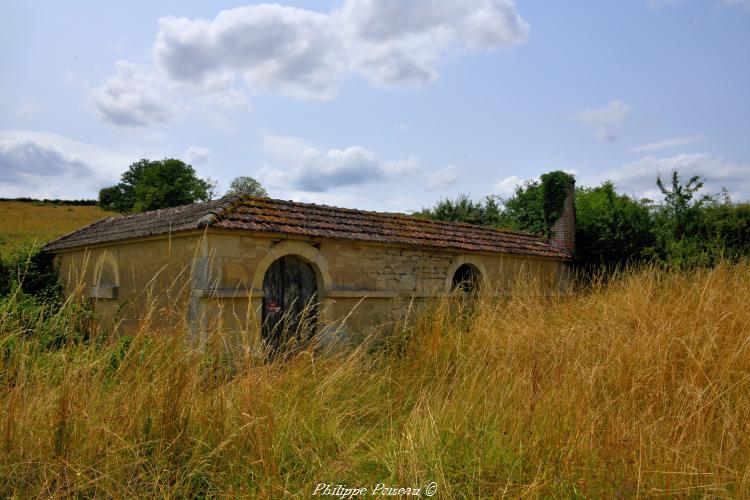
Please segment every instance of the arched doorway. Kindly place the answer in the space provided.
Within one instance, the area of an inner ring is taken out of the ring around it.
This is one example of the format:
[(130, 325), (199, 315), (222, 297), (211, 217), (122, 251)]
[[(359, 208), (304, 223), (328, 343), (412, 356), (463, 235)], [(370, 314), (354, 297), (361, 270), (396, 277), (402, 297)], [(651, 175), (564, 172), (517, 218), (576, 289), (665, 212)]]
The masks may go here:
[(262, 307), (263, 339), (274, 353), (293, 339), (303, 341), (311, 337), (315, 332), (317, 317), (318, 282), (315, 271), (309, 263), (294, 255), (286, 255), (274, 261), (265, 272), (263, 283), (264, 294)]
[(457, 268), (452, 279), (452, 290), (460, 290), (467, 295), (475, 295), (479, 290), (481, 282), (481, 275), (478, 269), (474, 266), (470, 264), (464, 263)]

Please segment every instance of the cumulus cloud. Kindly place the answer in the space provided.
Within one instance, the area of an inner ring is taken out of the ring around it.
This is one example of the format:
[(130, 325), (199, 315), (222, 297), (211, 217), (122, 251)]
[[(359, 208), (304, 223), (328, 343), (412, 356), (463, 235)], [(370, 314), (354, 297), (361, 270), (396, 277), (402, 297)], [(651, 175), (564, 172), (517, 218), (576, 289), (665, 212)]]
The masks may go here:
[(506, 198), (512, 196), (515, 192), (516, 186), (523, 184), (524, 180), (517, 176), (509, 176), (496, 183), (493, 190), (497, 194)]
[(631, 152), (638, 153), (643, 153), (656, 151), (681, 146), (692, 144), (702, 139), (698, 137), (676, 137), (669, 139), (648, 143), (631, 149)]
[(210, 157), (210, 150), (206, 148), (199, 147), (191, 145), (188, 149), (186, 155), (188, 163), (193, 164), (201, 164), (206, 162)]
[(230, 71), (240, 74), (255, 88), (270, 91), (277, 91), (300, 98), (327, 98), (332, 96), (336, 82), (346, 70), (346, 60), (342, 57), (343, 43), (328, 15), (291, 7), (264, 4), (239, 7), (220, 12), (213, 21), (197, 20), (167, 16), (159, 20), (159, 32), (153, 50), (156, 64), (165, 70), (170, 77), (178, 81), (201, 82), (217, 72)]
[(750, 200), (750, 164), (739, 164), (727, 161), (721, 158), (705, 154), (697, 153), (695, 154), (681, 154), (673, 156), (659, 158), (652, 156), (648, 156), (627, 164), (619, 168), (604, 173), (595, 181), (612, 180), (619, 191), (634, 194), (638, 196), (654, 199), (661, 199), (662, 197), (655, 183), (658, 174), (667, 179), (671, 174), (672, 170), (678, 170), (682, 178), (686, 179), (694, 175), (700, 175), (705, 183), (704, 192), (714, 194), (719, 193), (722, 187), (726, 187), (736, 201), (743, 201)]
[(0, 196), (11, 197), (23, 196), (68, 198), (94, 196), (99, 188), (118, 179), (118, 171), (128, 164), (127, 157), (96, 146), (72, 140), (66, 137), (56, 134), (26, 131), (5, 130), (0, 132)]
[(614, 100), (603, 107), (580, 112), (575, 118), (579, 121), (590, 126), (594, 129), (596, 137), (600, 140), (608, 142), (616, 140), (618, 135), (620, 126), (628, 117), (630, 113), (630, 107), (626, 104), (619, 100)]
[(111, 77), (100, 87), (93, 89), (90, 95), (90, 99), (96, 110), (98, 115), (103, 121), (122, 126), (140, 126), (165, 121), (171, 117), (173, 113), (161, 91), (162, 87), (155, 74), (143, 71), (135, 65), (127, 61), (116, 61), (115, 66), (115, 75)]
[(462, 51), (482, 51), (513, 46), (528, 38), (529, 25), (518, 14), (512, 1), (498, 0), (472, 0), (454, 1), (446, 0), (431, 2), (427, 5), (420, 2), (404, 2), (396, 0), (347, 0), (341, 10), (332, 16), (338, 20), (350, 51), (349, 55), (353, 68), (373, 83), (390, 86), (420, 86), (431, 82), (438, 78), (438, 66), (448, 55)]
[(259, 171), (260, 181), (268, 186), (314, 193), (324, 192), (336, 187), (360, 185), (367, 183), (412, 176), (418, 172), (415, 158), (396, 161), (383, 161), (374, 152), (359, 146), (323, 151), (308, 146), (299, 139), (284, 137), (265, 137), (264, 142), (264, 149), (287, 168), (283, 169), (266, 166)]
[(194, 99), (213, 107), (227, 109), (248, 108), (248, 102), (246, 96), (234, 88), (234, 79), (231, 74), (218, 72), (207, 78), (190, 82), (182, 82), (170, 79), (163, 71), (157, 68), (143, 68), (131, 62), (122, 60), (115, 63), (115, 74), (106, 80), (104, 84), (89, 91), (89, 100), (99, 118), (103, 121), (114, 125), (128, 127), (139, 127), (167, 121), (184, 108), (187, 101)]
[(481, 52), (513, 46), (527, 39), (529, 26), (519, 15), (512, 0), (437, 0), (429, 3), (388, 0), (345, 0), (341, 6), (328, 13), (272, 4), (243, 6), (220, 11), (213, 20), (168, 16), (158, 19), (159, 30), (152, 49), (153, 65), (144, 73), (131, 63), (119, 61), (113, 76), (91, 94), (100, 118), (118, 125), (140, 125), (167, 120), (173, 113), (165, 103), (165, 88), (184, 94), (214, 92), (217, 88), (224, 89), (216, 102), (242, 103), (241, 93), (233, 88), (234, 77), (243, 80), (250, 89), (281, 94), (302, 99), (326, 100), (334, 96), (342, 80), (350, 74), (359, 74), (372, 83), (392, 87), (411, 87), (425, 85), (438, 78), (440, 65), (453, 55), (468, 51)]
[(354, 146), (343, 149), (332, 149), (326, 152), (321, 152), (309, 150), (305, 160), (305, 165), (298, 173), (295, 183), (298, 188), (308, 191), (325, 191), (333, 187), (353, 185), (375, 180), (382, 180), (386, 174), (386, 170), (383, 164), (373, 152), (358, 146)]
[(68, 175), (79, 178), (92, 174), (91, 168), (82, 161), (65, 157), (59, 150), (41, 145), (30, 141), (19, 141), (11, 143), (0, 143), (0, 182), (33, 186), (35, 179), (41, 177), (54, 177)]
[(456, 183), (460, 178), (460, 174), (457, 168), (452, 165), (451, 165), (435, 170), (427, 175), (426, 184), (426, 189), (429, 191), (444, 189)]

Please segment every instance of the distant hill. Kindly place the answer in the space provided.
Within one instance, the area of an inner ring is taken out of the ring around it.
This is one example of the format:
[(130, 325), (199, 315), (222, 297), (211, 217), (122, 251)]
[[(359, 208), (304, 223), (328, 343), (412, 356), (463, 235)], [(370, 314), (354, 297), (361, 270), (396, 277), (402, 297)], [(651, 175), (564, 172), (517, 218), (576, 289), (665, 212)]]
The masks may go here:
[(101, 218), (119, 214), (106, 211), (86, 200), (74, 200), (70, 203), (63, 200), (43, 200), (19, 199), (17, 200), (0, 200), (0, 255), (7, 255), (25, 241), (33, 241), (44, 243), (54, 238), (89, 224)]

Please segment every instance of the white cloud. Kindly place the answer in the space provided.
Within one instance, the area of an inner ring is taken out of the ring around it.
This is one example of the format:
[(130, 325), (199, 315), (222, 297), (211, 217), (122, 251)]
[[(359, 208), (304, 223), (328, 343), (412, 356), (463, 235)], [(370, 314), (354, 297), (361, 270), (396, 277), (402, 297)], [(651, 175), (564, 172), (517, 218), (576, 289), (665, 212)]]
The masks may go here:
[(255, 88), (271, 91), (277, 91), (300, 98), (326, 98), (332, 96), (336, 82), (346, 70), (346, 61), (341, 57), (343, 42), (337, 34), (330, 17), (324, 14), (275, 4), (263, 4), (223, 10), (211, 21), (166, 16), (159, 20), (159, 32), (153, 50), (155, 61), (172, 78), (179, 81), (200, 82), (218, 72), (228, 71), (242, 75)]
[(0, 196), (9, 197), (28, 196), (46, 198), (70, 198), (95, 196), (99, 188), (117, 181), (120, 172), (132, 161), (132, 156), (74, 140), (57, 134), (28, 131), (6, 130), (0, 132)]
[[(443, 189), (456, 183), (460, 177), (460, 169), (451, 165), (426, 173), (420, 168), (418, 158), (410, 157), (394, 160), (384, 160), (374, 152), (361, 146), (353, 146), (323, 150), (311, 146), (299, 138), (267, 135), (263, 139), (263, 149), (272, 160), (260, 168), (256, 175), (263, 185), (292, 199), (303, 201), (337, 200), (343, 203), (356, 199), (358, 204), (363, 204), (362, 196), (370, 196), (373, 189), (383, 190), (382, 185), (399, 186), (406, 184), (416, 187), (422, 185), (429, 191)], [(345, 186), (351, 188), (346, 191), (356, 198), (342, 198), (343, 192), (333, 189)], [(403, 200), (392, 200), (394, 206), (405, 206)]]
[(581, 112), (576, 116), (577, 120), (590, 126), (594, 129), (597, 138), (603, 141), (611, 142), (617, 139), (620, 125), (627, 119), (630, 113), (630, 107), (626, 104), (619, 100), (613, 100), (605, 106), (600, 108), (592, 109)]
[(419, 160), (415, 157), (410, 157), (405, 159), (393, 161), (389, 161), (384, 164), (385, 170), (387, 177), (398, 180), (408, 178), (416, 178), (421, 177), (422, 173), (419, 167)]
[(93, 89), (90, 93), (89, 97), (100, 119), (106, 122), (122, 126), (141, 126), (166, 121), (174, 114), (168, 103), (166, 96), (162, 92), (163, 87), (154, 73), (144, 71), (128, 61), (116, 61), (115, 66), (115, 75), (111, 77), (100, 87)]
[(310, 193), (324, 192), (335, 187), (360, 185), (372, 182), (378, 182), (414, 176), (418, 174), (417, 160), (412, 158), (395, 161), (383, 161), (373, 152), (360, 146), (352, 146), (341, 149), (333, 149), (322, 151), (309, 146), (299, 139), (287, 137), (265, 136), (263, 149), (285, 168), (272, 167), (267, 165), (262, 168), (258, 175), (262, 183), (271, 187)]
[(104, 84), (89, 90), (89, 99), (98, 117), (103, 121), (117, 126), (138, 127), (167, 121), (179, 112), (184, 111), (187, 101), (194, 100), (210, 109), (217, 107), (224, 109), (250, 108), (246, 96), (234, 88), (234, 79), (231, 74), (218, 72), (198, 81), (190, 82), (181, 82), (170, 79), (164, 72), (157, 68), (144, 69), (129, 61), (122, 60), (115, 62), (115, 75), (106, 80)]
[(514, 194), (516, 186), (523, 184), (524, 180), (517, 176), (509, 176), (496, 183), (493, 190), (497, 194), (506, 198), (511, 196)]
[(281, 94), (302, 99), (326, 100), (334, 97), (342, 80), (355, 72), (375, 84), (394, 87), (424, 86), (438, 78), (440, 65), (451, 56), (469, 51), (478, 52), (510, 47), (524, 41), (530, 28), (517, 12), (513, 0), (437, 0), (428, 4), (390, 0), (345, 0), (339, 8), (327, 13), (272, 4), (250, 5), (220, 11), (213, 20), (167, 16), (159, 19), (159, 30), (152, 49), (153, 67), (142, 71), (130, 62), (118, 61), (114, 76), (92, 92), (92, 100), (101, 119), (119, 125), (143, 125), (166, 120), (174, 113), (169, 104), (169, 94), (219, 93), (215, 103), (246, 106), (243, 94), (232, 87), (235, 77), (244, 80), (250, 89)]
[(648, 156), (634, 162), (629, 163), (617, 169), (605, 172), (596, 179), (595, 183), (607, 180), (612, 180), (619, 191), (653, 199), (661, 199), (662, 195), (656, 186), (656, 179), (659, 174), (667, 181), (673, 170), (678, 170), (682, 179), (686, 180), (693, 175), (700, 175), (705, 182), (704, 193), (717, 194), (725, 186), (736, 201), (743, 201), (750, 200), (750, 164), (738, 164), (730, 162), (718, 157), (697, 153), (699, 154), (681, 154), (669, 157), (660, 158)]
[(350, 52), (349, 57), (355, 70), (374, 83), (389, 86), (417, 86), (430, 83), (439, 77), (438, 67), (445, 58), (454, 53), (462, 51), (483, 51), (516, 45), (528, 37), (529, 26), (516, 11), (514, 3), (509, 0), (446, 0), (431, 2), (428, 6), (419, 2), (364, 0), (347, 0), (339, 12), (332, 14), (338, 21)]
[(296, 181), (297, 186), (308, 191), (325, 191), (333, 187), (359, 184), (375, 180), (382, 180), (385, 176), (385, 169), (383, 164), (373, 152), (358, 146), (354, 146), (343, 149), (332, 149), (324, 153), (308, 149), (304, 167), (299, 171)]
[(427, 175), (426, 184), (426, 188), (429, 192), (446, 188), (456, 183), (460, 178), (460, 174), (458, 170), (455, 166), (450, 165), (434, 171)]
[(648, 143), (631, 149), (631, 152), (638, 153), (643, 153), (650, 152), (681, 146), (688, 145), (699, 141), (702, 138), (696, 137), (677, 137), (669, 139)]
[(193, 164), (200, 164), (204, 163), (209, 160), (210, 154), (210, 150), (206, 148), (199, 147), (191, 145), (188, 149), (186, 155), (188, 163)]

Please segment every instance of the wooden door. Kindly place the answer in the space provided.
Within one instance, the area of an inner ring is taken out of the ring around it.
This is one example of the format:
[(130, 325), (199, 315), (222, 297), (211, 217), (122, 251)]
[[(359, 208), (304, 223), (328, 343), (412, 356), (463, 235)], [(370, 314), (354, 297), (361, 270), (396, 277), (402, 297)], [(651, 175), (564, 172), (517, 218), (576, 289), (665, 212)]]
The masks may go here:
[(293, 338), (301, 341), (307, 340), (314, 332), (317, 320), (317, 279), (312, 266), (295, 256), (289, 255), (280, 258), (273, 262), (265, 274), (263, 286), (264, 291), (263, 306), (263, 338), (273, 353)]

